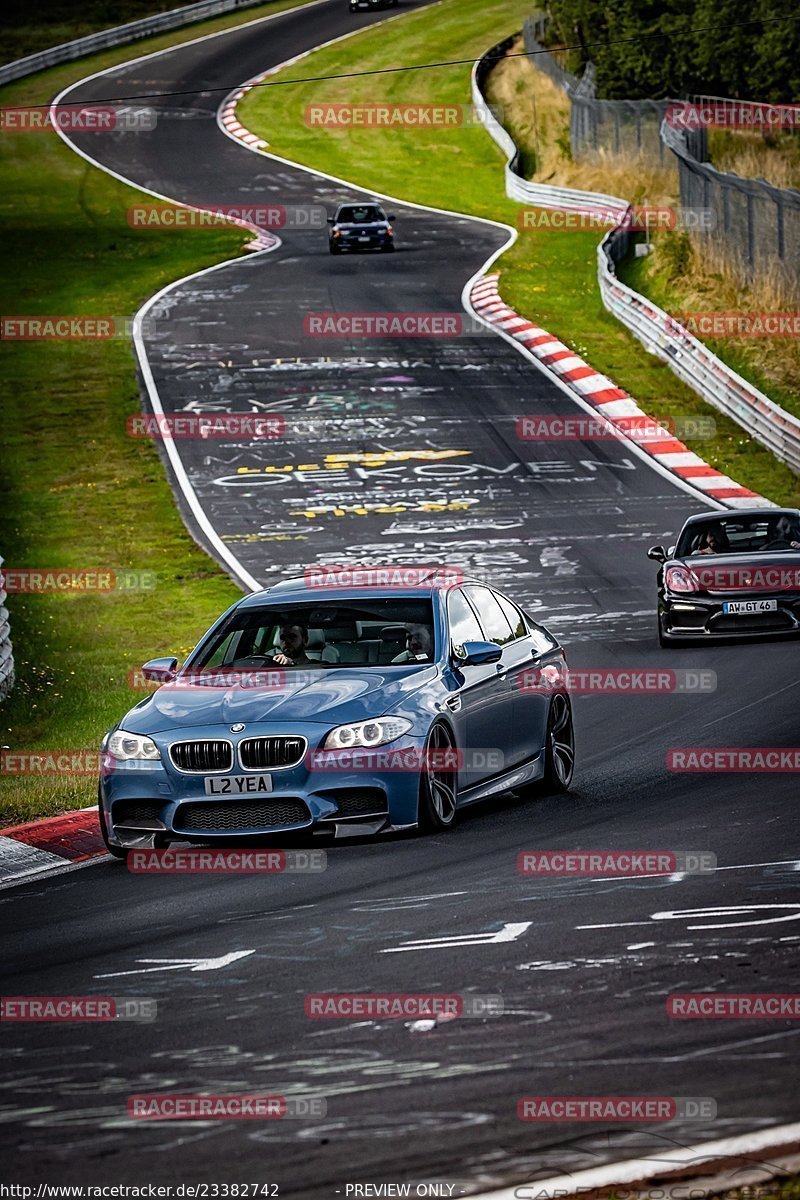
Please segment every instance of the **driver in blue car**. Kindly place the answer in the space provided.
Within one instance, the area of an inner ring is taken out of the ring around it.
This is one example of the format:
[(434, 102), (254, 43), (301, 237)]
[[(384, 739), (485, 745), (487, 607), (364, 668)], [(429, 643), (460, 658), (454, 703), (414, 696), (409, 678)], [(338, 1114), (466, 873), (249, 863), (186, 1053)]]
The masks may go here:
[(393, 664), (428, 660), (432, 658), (433, 642), (430, 628), (424, 624), (408, 623), (406, 635), (406, 649), (391, 660)]
[(274, 655), (274, 663), (283, 666), (292, 666), (309, 664), (311, 660), (307, 657), (306, 648), (308, 641), (308, 630), (306, 626), (301, 624), (289, 624), (281, 627), (279, 633), (280, 650)]

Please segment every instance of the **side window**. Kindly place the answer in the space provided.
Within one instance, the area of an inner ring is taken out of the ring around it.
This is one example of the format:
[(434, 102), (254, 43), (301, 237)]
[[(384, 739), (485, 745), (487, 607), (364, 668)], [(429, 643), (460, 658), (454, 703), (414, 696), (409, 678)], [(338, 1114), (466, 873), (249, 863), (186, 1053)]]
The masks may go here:
[(209, 657), (202, 664), (203, 669), (217, 668), (229, 662), (235, 655), (235, 648), (238, 644), (240, 637), (241, 630), (234, 630), (220, 641)]
[(557, 642), (540, 626), (529, 619), (529, 625), (530, 635), (538, 654), (544, 654), (553, 649), (557, 646)]
[(454, 646), (458, 647), (469, 641), (485, 641), (484, 636), (474, 612), (461, 591), (454, 591), (449, 594), (447, 605), (451, 640)]
[(504, 596), (498, 593), (493, 593), (504, 613), (511, 627), (514, 640), (524, 637), (527, 633), (525, 622), (522, 614), (516, 606)]
[(514, 636), (510, 625), (493, 593), (485, 587), (474, 586), (465, 589), (466, 594), (475, 608), (486, 635), (486, 639), (500, 645), (504, 645), (513, 640)]

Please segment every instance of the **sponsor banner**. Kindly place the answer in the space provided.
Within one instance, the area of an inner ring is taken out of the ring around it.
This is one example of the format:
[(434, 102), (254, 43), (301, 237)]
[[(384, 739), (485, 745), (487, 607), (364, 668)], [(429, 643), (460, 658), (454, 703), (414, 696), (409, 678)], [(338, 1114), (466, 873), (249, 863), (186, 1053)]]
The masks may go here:
[(664, 329), (669, 336), (681, 337), (688, 333), (698, 338), (709, 337), (800, 337), (800, 313), (782, 312), (689, 312), (667, 316), (664, 321)]
[(146, 1120), (284, 1119), (289, 1118), (305, 1119), (325, 1116), (327, 1111), (326, 1099), (319, 1097), (287, 1097), (263, 1094), (203, 1094), (183, 1095), (163, 1094), (139, 1094), (129, 1097), (127, 1106), (128, 1116), (133, 1119)]
[(587, 1097), (583, 1096), (537, 1096), (519, 1098), (517, 1111), (519, 1120), (553, 1122), (580, 1122), (611, 1121), (627, 1123), (658, 1122), (681, 1120), (714, 1120), (717, 1112), (716, 1100), (709, 1097), (615, 1096)]
[(499, 748), (473, 748), (466, 750), (451, 748), (443, 750), (425, 749), (420, 747), (373, 749), (358, 747), (334, 750), (316, 750), (307, 752), (304, 761), (307, 769), (315, 771), (339, 771), (418, 772), (424, 769), (435, 771), (494, 772), (502, 771), (504, 766), (504, 755)]
[(305, 1016), (316, 1019), (388, 1018), (401, 1019), (453, 1019), (459, 1017), (485, 1017), (502, 1015), (504, 1010), (502, 995), (479, 995), (468, 993), (443, 994), (439, 993), (396, 993), (378, 994), (356, 993), (317, 993), (305, 995)]
[(717, 591), (757, 592), (768, 591), (800, 591), (800, 567), (758, 566), (731, 566), (719, 565), (711, 561), (708, 565), (692, 563), (691, 572), (704, 590)]
[(80, 569), (15, 568), (6, 566), (0, 572), (0, 585), (9, 595), (52, 592), (94, 592), (105, 593), (113, 591), (154, 591), (157, 585), (157, 574), (151, 571)]
[(516, 427), (518, 438), (523, 441), (569, 441), (618, 440), (620, 431), (642, 445), (662, 442), (675, 438), (682, 440), (693, 439), (710, 439), (716, 436), (716, 423), (712, 417), (667, 417), (660, 421), (645, 415), (615, 418), (613, 422), (598, 416), (565, 414), (558, 415), (525, 416), (518, 419)]
[(127, 861), (128, 870), (134, 874), (205, 874), (318, 873), (327, 869), (327, 856), (324, 850), (297, 850), (277, 851), (273, 850), (209, 849), (170, 847), (129, 851)]
[(703, 1018), (724, 1019), (800, 1019), (800, 993), (787, 994), (773, 993), (687, 993), (667, 996), (666, 1011), (670, 1017), (682, 1019), (699, 1019)]
[(524, 692), (541, 692), (566, 691), (572, 694), (629, 695), (715, 692), (717, 684), (716, 672), (710, 669), (620, 668), (600, 668), (566, 669), (553, 664), (540, 668), (528, 668), (519, 673), (516, 685)]
[(797, 129), (800, 125), (800, 104), (769, 104), (757, 102), (709, 99), (701, 102), (681, 102), (672, 104), (667, 107), (665, 118), (668, 125), (674, 128), (690, 130), (706, 127), (716, 127), (762, 131), (781, 129)]
[(110, 756), (98, 751), (49, 749), (36, 752), (13, 751), (3, 748), (0, 752), (0, 775), (53, 776), (97, 776), (101, 769), (106, 773), (111, 772), (114, 768), (114, 761)]
[(73, 1023), (127, 1021), (150, 1022), (156, 1019), (157, 1011), (157, 1000), (138, 997), (119, 998), (99, 996), (55, 996), (7, 996), (0, 999), (0, 1022), (42, 1022)]
[(141, 203), (127, 208), (127, 223), (133, 229), (210, 229), (223, 227), (232, 221), (246, 224), (269, 230), (282, 229), (321, 229), (327, 226), (327, 209), (322, 205), (273, 204), (257, 205), (207, 204), (197, 208), (174, 204)]
[(791, 773), (800, 772), (800, 748), (735, 747), (709, 748), (694, 748), (671, 748), (667, 754), (666, 764), (669, 771), (696, 773), (706, 772), (717, 773)]
[(709, 851), (599, 850), (571, 851), (546, 850), (521, 851), (517, 859), (518, 873), (551, 876), (605, 876), (648, 875), (666, 873), (699, 874), (713, 872), (717, 865), (716, 855)]
[(270, 414), (261, 415), (226, 413), (200, 414), (187, 415), (165, 414), (139, 414), (129, 416), (126, 421), (126, 429), (129, 437), (172, 439), (199, 439), (232, 438), (243, 440), (281, 438), (285, 432), (285, 421), (282, 416)]
[(49, 106), (0, 107), (0, 132), (36, 132), (57, 128), (61, 130), (96, 133), (153, 130), (157, 123), (157, 112), (154, 108), (120, 105), (99, 107), (95, 106), (59, 105), (54, 109)]
[(400, 128), (423, 129), (459, 128), (463, 126), (484, 126), (492, 117), (503, 123), (503, 110), (498, 106), (491, 106), (488, 112), (473, 105), (451, 104), (431, 104), (374, 102), (362, 104), (338, 103), (319, 103), (307, 105), (304, 111), (304, 123), (310, 127), (353, 129), (371, 129)]
[(352, 564), (308, 566), (304, 573), (304, 582), (308, 587), (327, 588), (355, 587), (412, 588), (424, 585), (439, 588), (461, 585), (464, 579), (463, 571), (457, 567), (432, 565), (404, 565), (364, 566)]
[(525, 207), (518, 211), (517, 226), (522, 230), (543, 229), (563, 231), (607, 230), (618, 227), (628, 229), (634, 232), (651, 233), (661, 230), (695, 230), (710, 231), (716, 227), (716, 212), (710, 208), (633, 205), (626, 210), (618, 206), (603, 206), (575, 209), (552, 209)]

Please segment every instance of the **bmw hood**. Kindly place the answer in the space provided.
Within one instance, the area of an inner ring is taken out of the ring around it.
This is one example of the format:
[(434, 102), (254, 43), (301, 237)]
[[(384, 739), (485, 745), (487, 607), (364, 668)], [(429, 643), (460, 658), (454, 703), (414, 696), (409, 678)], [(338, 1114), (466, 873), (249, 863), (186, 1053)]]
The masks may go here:
[(350, 668), (299, 669), (272, 673), (280, 677), (275, 686), (261, 687), (238, 683), (226, 685), (176, 681), (162, 686), (128, 713), (119, 724), (128, 731), (145, 735), (187, 727), (218, 724), (311, 721), (332, 726), (376, 717), (403, 706), (409, 695), (432, 680), (437, 672), (434, 666), (417, 667), (410, 665), (407, 669), (374, 667), (366, 669)]

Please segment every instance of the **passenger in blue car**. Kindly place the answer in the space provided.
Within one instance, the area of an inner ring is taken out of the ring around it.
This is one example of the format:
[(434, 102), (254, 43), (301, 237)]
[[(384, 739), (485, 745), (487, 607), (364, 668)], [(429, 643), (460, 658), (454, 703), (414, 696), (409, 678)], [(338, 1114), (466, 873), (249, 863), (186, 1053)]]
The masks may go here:
[(311, 660), (307, 657), (306, 648), (308, 641), (308, 631), (307, 626), (300, 624), (283, 625), (279, 631), (280, 651), (274, 655), (274, 663), (283, 666), (292, 666), (309, 664)]
[(432, 633), (428, 626), (416, 623), (411, 623), (407, 626), (406, 641), (406, 649), (391, 660), (393, 664), (421, 661), (430, 661), (432, 657), (433, 644)]

